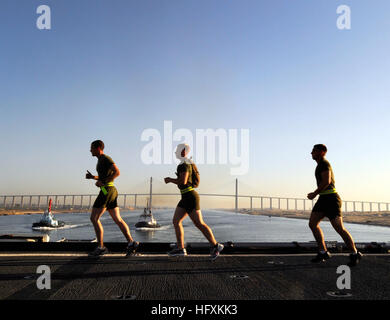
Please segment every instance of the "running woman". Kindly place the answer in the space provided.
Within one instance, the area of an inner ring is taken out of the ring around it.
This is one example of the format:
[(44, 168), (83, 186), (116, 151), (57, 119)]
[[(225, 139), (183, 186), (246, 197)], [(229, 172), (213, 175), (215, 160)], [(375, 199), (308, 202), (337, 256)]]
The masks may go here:
[(312, 200), (319, 194), (319, 198), (314, 206), (310, 217), (309, 226), (317, 242), (319, 248), (319, 252), (312, 262), (322, 262), (330, 258), (331, 256), (326, 247), (322, 230), (319, 226), (320, 221), (325, 217), (329, 219), (333, 227), (342, 238), (349, 249), (351, 250), (350, 259), (348, 266), (354, 266), (362, 259), (362, 255), (356, 248), (353, 239), (349, 232), (345, 229), (341, 212), (341, 208), (342, 202), (335, 188), (335, 181), (333, 171), (331, 165), (325, 158), (327, 151), (327, 147), (322, 144), (318, 144), (313, 147), (311, 154), (313, 159), (318, 163), (315, 171), (315, 175), (317, 183), (317, 189), (313, 192), (308, 194), (307, 198)]
[(94, 176), (87, 170), (86, 179), (98, 180), (95, 185), (100, 188), (100, 192), (93, 205), (92, 211), (90, 219), (94, 227), (98, 242), (98, 246), (94, 251), (89, 254), (92, 256), (98, 256), (103, 255), (108, 252), (108, 251), (103, 242), (103, 227), (99, 219), (107, 209), (115, 223), (116, 223), (126, 238), (128, 242), (126, 253), (127, 256), (132, 255), (136, 250), (139, 244), (140, 243), (134, 241), (130, 233), (129, 227), (121, 217), (119, 208), (117, 202), (118, 192), (112, 181), (121, 174), (117, 166), (111, 158), (103, 153), (104, 143), (100, 139), (92, 142), (90, 150), (92, 156), (98, 157), (97, 168), (98, 176)]
[(216, 241), (211, 229), (203, 220), (199, 202), (199, 194), (194, 190), (193, 175), (193, 168), (191, 160), (187, 158), (190, 148), (188, 144), (178, 144), (176, 151), (176, 156), (181, 162), (177, 168), (177, 178), (170, 178), (168, 177), (164, 179), (165, 183), (173, 183), (177, 185), (181, 193), (182, 197), (176, 208), (173, 219), (173, 224), (175, 229), (177, 241), (177, 247), (168, 253), (171, 256), (183, 256), (187, 255), (186, 249), (184, 247), (184, 230), (181, 222), (189, 215), (189, 216), (195, 225), (203, 234), (212, 246), (210, 255), (212, 260), (214, 260), (218, 257), (224, 246)]

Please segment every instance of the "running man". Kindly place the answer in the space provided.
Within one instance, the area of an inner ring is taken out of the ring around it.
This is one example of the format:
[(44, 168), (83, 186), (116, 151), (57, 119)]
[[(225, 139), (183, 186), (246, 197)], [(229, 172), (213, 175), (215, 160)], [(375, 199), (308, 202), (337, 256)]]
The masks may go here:
[(181, 193), (182, 197), (176, 208), (173, 219), (173, 224), (175, 229), (177, 241), (177, 247), (168, 253), (171, 256), (183, 256), (187, 255), (186, 249), (184, 247), (184, 230), (181, 222), (189, 215), (189, 216), (195, 225), (203, 234), (212, 246), (210, 255), (212, 260), (214, 260), (218, 257), (224, 246), (216, 241), (211, 229), (203, 220), (202, 214), (200, 209), (198, 193), (194, 190), (192, 161), (186, 158), (191, 148), (186, 144), (178, 144), (176, 151), (176, 156), (181, 162), (177, 168), (177, 178), (170, 178), (168, 177), (164, 179), (165, 183), (173, 183), (177, 185)]
[(114, 221), (118, 226), (126, 238), (128, 242), (126, 255), (129, 256), (135, 252), (139, 244), (138, 242), (133, 241), (129, 228), (125, 221), (121, 218), (119, 209), (117, 202), (118, 193), (113, 183), (114, 179), (120, 175), (120, 171), (112, 159), (103, 153), (104, 147), (104, 143), (100, 139), (92, 142), (90, 151), (92, 155), (98, 158), (96, 170), (97, 170), (98, 176), (94, 176), (87, 170), (86, 179), (98, 180), (95, 185), (100, 188), (100, 192), (93, 205), (92, 211), (90, 219), (94, 227), (98, 243), (98, 247), (89, 255), (96, 256), (103, 255), (108, 252), (107, 248), (103, 245), (103, 227), (99, 219), (107, 209)]
[(335, 181), (333, 171), (331, 165), (325, 158), (327, 151), (327, 147), (322, 144), (318, 144), (313, 147), (311, 154), (313, 159), (318, 163), (315, 171), (315, 175), (317, 183), (317, 189), (313, 192), (308, 194), (307, 198), (312, 200), (319, 194), (319, 198), (314, 206), (310, 217), (309, 226), (318, 244), (319, 252), (312, 262), (322, 262), (330, 258), (331, 256), (326, 247), (322, 230), (319, 226), (320, 221), (325, 217), (329, 219), (333, 227), (342, 238), (349, 249), (351, 250), (350, 259), (348, 266), (354, 266), (362, 259), (362, 255), (356, 248), (353, 239), (349, 232), (345, 229), (341, 212), (341, 208), (342, 202), (335, 188)]

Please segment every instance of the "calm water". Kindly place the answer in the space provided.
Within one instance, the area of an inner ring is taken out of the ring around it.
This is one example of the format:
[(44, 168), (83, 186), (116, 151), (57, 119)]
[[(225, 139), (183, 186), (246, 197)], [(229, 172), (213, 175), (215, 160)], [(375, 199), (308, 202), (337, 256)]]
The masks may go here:
[[(303, 241), (313, 241), (314, 239), (309, 228), (307, 220), (262, 216), (254, 216), (230, 212), (211, 210), (203, 210), (204, 221), (212, 228), (217, 241), (252, 242), (280, 242)], [(56, 219), (64, 221), (70, 226), (64, 229), (48, 231), (35, 231), (31, 229), (32, 223), (40, 220), (40, 215), (0, 216), (0, 234), (21, 233), (49, 234), (51, 242), (62, 238), (73, 239), (94, 239), (95, 235), (88, 213), (69, 213), (67, 214), (55, 214)], [(154, 216), (162, 227), (154, 231), (140, 231), (135, 229), (134, 224), (138, 221), (141, 210), (128, 212), (121, 212), (122, 217), (128, 224), (135, 239), (142, 242), (175, 242), (175, 235), (172, 223), (173, 210), (154, 210)], [(390, 228), (355, 224), (344, 224), (357, 242), (390, 242)], [(101, 219), (104, 229), (104, 241), (126, 241), (107, 211)], [(206, 242), (206, 240), (198, 229), (193, 224), (188, 217), (183, 224), (185, 232), (185, 242)], [(332, 228), (327, 220), (320, 223), (327, 240), (343, 241)]]

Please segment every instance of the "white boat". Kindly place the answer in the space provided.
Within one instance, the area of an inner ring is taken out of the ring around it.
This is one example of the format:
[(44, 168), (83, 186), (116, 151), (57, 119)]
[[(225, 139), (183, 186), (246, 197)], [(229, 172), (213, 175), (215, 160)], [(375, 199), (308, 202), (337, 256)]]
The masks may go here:
[(153, 216), (151, 209), (152, 205), (152, 177), (150, 180), (150, 197), (147, 204), (147, 208), (144, 208), (143, 214), (140, 215), (140, 220), (134, 226), (138, 229), (144, 229), (144, 230), (160, 228), (161, 227), (157, 222)]
[(48, 210), (43, 213), (43, 214), (40, 221), (38, 222), (33, 223), (32, 228), (34, 230), (48, 230), (57, 229), (65, 226), (65, 222), (61, 221), (57, 221), (53, 216), (51, 212), (51, 207), (52, 201), (50, 198)]
[(153, 216), (151, 211), (149, 208), (149, 213), (145, 207), (144, 210), (143, 214), (140, 215), (140, 219), (135, 225), (135, 226), (137, 229), (141, 229), (145, 228), (150, 229), (160, 228), (161, 227), (157, 222)]

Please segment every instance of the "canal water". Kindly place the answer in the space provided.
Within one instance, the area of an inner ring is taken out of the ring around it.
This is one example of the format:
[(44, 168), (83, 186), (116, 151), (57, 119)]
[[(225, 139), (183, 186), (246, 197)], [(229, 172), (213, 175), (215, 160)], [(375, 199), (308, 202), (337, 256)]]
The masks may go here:
[[(217, 241), (250, 242), (271, 242), (314, 241), (307, 220), (278, 217), (274, 217), (250, 215), (218, 210), (202, 210), (204, 220), (212, 229)], [(46, 231), (34, 231), (31, 227), (33, 222), (39, 221), (41, 215), (12, 215), (0, 217), (0, 234), (28, 233), (37, 234), (48, 234), (51, 241), (57, 241), (63, 238), (74, 240), (90, 240), (95, 238), (94, 230), (89, 219), (89, 213), (65, 213), (54, 215), (56, 219), (66, 222), (66, 227), (62, 229)], [(143, 242), (175, 242), (175, 232), (172, 224), (173, 210), (154, 210), (153, 215), (162, 228), (151, 231), (137, 230), (134, 225), (138, 222), (141, 210), (121, 212), (122, 217), (128, 224), (135, 240)], [(345, 225), (356, 242), (390, 242), (390, 228), (386, 227), (345, 223)], [(104, 229), (104, 240), (114, 242), (126, 241), (124, 237), (107, 211), (101, 219)], [(207, 242), (201, 233), (193, 224), (188, 216), (183, 223), (186, 242)], [(332, 228), (327, 219), (320, 223), (327, 241), (343, 241), (340, 237)]]

